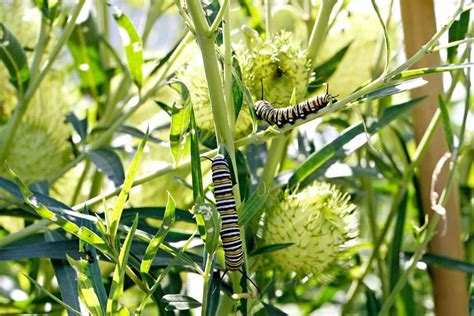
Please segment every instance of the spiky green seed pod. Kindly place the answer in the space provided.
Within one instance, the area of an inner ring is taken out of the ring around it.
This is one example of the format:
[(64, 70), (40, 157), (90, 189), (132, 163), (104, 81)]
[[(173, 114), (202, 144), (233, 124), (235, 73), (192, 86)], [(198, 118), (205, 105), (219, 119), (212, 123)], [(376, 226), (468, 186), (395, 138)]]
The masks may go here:
[(252, 93), (256, 99), (264, 99), (272, 103), (276, 107), (288, 106), (294, 90), (296, 99), (298, 102), (304, 97), (311, 74), (311, 63), (307, 56), (306, 50), (302, 48), (301, 44), (295, 40), (293, 34), (288, 32), (283, 31), (278, 33), (270, 40), (264, 40), (257, 37), (248, 41), (246, 48), (239, 48), (237, 52), (241, 65), (244, 82)]
[[(199, 54), (195, 54), (188, 63), (178, 70), (176, 76), (185, 83), (190, 93), (195, 115), (196, 123), (199, 128), (206, 134), (214, 134), (214, 120), (209, 95), (209, 91), (208, 87), (201, 55)], [(237, 119), (235, 135), (237, 139), (245, 136), (250, 132), (251, 126), (251, 117), (247, 107), (243, 105)]]
[[(50, 73), (43, 81), (29, 105), (17, 129), (12, 142), (7, 150), (6, 161), (22, 180), (28, 183), (41, 180), (47, 180), (56, 175), (72, 158), (72, 152), (68, 140), (72, 131), (65, 121), (65, 117), (75, 99), (75, 94), (66, 83), (65, 76), (57, 73)], [(2, 130), (6, 126), (1, 126), (0, 135)], [(4, 170), (0, 170), (0, 174), (4, 174)]]
[(335, 186), (321, 182), (316, 182), (296, 193), (291, 193), (287, 189), (279, 197), (272, 200), (266, 208), (262, 236), (259, 243), (261, 247), (275, 244), (294, 243), (292, 246), (266, 254), (264, 258), (265, 266), (281, 272), (286, 275), (296, 273), (298, 279), (311, 274), (318, 278), (325, 278), (336, 262), (341, 259), (347, 244), (357, 236), (357, 218), (354, 212), (356, 208), (351, 202), (348, 195), (340, 192)]

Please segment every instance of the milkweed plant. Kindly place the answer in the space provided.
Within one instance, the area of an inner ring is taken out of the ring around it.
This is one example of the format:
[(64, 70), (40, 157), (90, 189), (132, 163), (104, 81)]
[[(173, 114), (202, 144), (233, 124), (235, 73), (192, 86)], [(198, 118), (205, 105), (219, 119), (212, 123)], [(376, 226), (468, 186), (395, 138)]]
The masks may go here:
[[(271, 315), (396, 314), (423, 315), (434, 310), (428, 265), (444, 265), (472, 273), (474, 269), (469, 259), (453, 263), (425, 253), (440, 216), (423, 221), (416, 176), (421, 154), (432, 142), (435, 125), (442, 120), (451, 155), (451, 175), (457, 174), (466, 253), (472, 249), (472, 205), (474, 189), (472, 131), (467, 116), (472, 114), (470, 86), (472, 27), (468, 19), (474, 5), (459, 0), (441, 27), (414, 55), (405, 57), (396, 25), (401, 18), (393, 14), (395, 1), (310, 1), (148, 0), (92, 1), (10, 0), (0, 4), (0, 313), (14, 314), (123, 315)], [(426, 84), (431, 73), (443, 73), (451, 84), (439, 98), (440, 115), (434, 116), (423, 141), (416, 145), (409, 112), (424, 98), (411, 98), (408, 92)], [(223, 184), (212, 177), (211, 162), (220, 153), (227, 163), (225, 186), (232, 182), (232, 189), (222, 191)], [(255, 113), (255, 102), (266, 100), (283, 124), (271, 126)], [(442, 52), (443, 63), (429, 68), (413, 67), (429, 53)], [(298, 104), (327, 93), (330, 97), (316, 108), (302, 108)], [(227, 271), (226, 258), (240, 255), (244, 254), (238, 270)], [(240, 234), (224, 233), (232, 225), (240, 228)], [(230, 204), (239, 217), (225, 213)], [(224, 251), (219, 233), (226, 236)]]

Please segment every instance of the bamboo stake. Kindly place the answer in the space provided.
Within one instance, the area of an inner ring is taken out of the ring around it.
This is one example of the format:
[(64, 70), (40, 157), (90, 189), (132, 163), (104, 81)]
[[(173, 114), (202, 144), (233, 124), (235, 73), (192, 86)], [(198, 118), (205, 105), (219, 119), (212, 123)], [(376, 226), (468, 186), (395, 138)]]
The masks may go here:
[[(465, 274), (457, 271), (440, 268), (432, 268), (433, 295), (435, 304), (435, 315), (467, 315), (468, 300)], [(405, 39), (405, 49), (407, 57), (413, 55), (436, 31), (433, 0), (401, 0), (401, 9)], [(456, 259), (464, 260), (464, 251), (460, 237), (460, 212), (457, 191), (452, 189), (446, 207), (447, 212), (445, 223), (441, 222), (435, 235), (429, 245), (430, 252)], [(424, 95), (428, 96), (419, 107), (414, 108), (412, 113), (415, 136), (418, 143), (421, 138), (437, 107), (437, 98), (439, 93), (443, 91), (442, 79), (441, 75), (430, 76), (430, 83), (412, 92), (413, 97)], [(429, 146), (420, 166), (420, 180), (423, 210), (425, 214), (431, 217), (433, 213), (431, 209), (430, 194), (431, 177), (436, 164), (440, 157), (448, 150), (441, 126), (435, 133), (433, 143)], [(440, 59), (436, 52), (426, 56), (414, 66), (421, 67), (440, 65)], [(440, 174), (439, 183), (441, 189), (446, 183), (447, 169)]]

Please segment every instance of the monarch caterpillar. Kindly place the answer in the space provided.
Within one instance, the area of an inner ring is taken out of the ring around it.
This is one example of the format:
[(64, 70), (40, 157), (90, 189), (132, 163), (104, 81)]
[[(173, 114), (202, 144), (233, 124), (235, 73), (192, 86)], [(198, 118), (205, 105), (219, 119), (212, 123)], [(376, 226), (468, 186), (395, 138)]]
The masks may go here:
[(292, 125), (295, 123), (296, 119), (305, 119), (308, 114), (315, 113), (328, 105), (331, 101), (335, 102), (338, 100), (327, 92), (325, 94), (319, 95), (302, 102), (296, 105), (282, 108), (273, 108), (270, 102), (263, 100), (257, 101), (254, 106), (257, 118), (265, 121), (269, 124), (272, 125), (276, 124), (280, 129), (288, 123)]
[(244, 255), (236, 206), (232, 188), (232, 181), (228, 163), (223, 155), (219, 154), (212, 159), (212, 179), (214, 187), (214, 194), (216, 202), (216, 207), (221, 217), (222, 223), (220, 234), (225, 256), (226, 269), (220, 280), (222, 280), (228, 271), (240, 271), (257, 289), (261, 297), (261, 292), (254, 282), (250, 278), (246, 276), (242, 269), (244, 261)]
[(243, 263), (243, 252), (240, 231), (240, 227), (238, 221), (238, 215), (236, 211), (236, 207), (232, 189), (232, 182), (229, 167), (223, 155), (217, 154), (212, 161), (212, 179), (214, 186), (214, 194), (216, 202), (216, 207), (222, 219), (222, 227), (220, 233), (225, 255), (226, 270), (233, 271), (240, 270)]

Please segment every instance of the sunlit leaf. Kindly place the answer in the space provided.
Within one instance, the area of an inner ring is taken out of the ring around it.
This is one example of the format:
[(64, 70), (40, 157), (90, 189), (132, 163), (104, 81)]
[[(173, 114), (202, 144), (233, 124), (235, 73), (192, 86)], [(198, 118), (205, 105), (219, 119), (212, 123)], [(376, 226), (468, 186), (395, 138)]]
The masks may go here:
[(148, 273), (151, 266), (154, 258), (158, 250), (161, 243), (170, 229), (173, 224), (175, 219), (174, 215), (175, 209), (175, 202), (172, 196), (168, 192), (168, 201), (166, 206), (166, 210), (164, 216), (163, 221), (159, 230), (150, 242), (146, 250), (144, 259), (142, 260), (140, 270), (143, 273)]
[(132, 78), (139, 88), (141, 85), (142, 81), (143, 51), (142, 41), (131, 21), (117, 6), (113, 6), (114, 11), (113, 15), (118, 27), (123, 46), (125, 50), (126, 55), (130, 73)]
[(106, 212), (106, 220), (109, 232), (112, 238), (110, 239), (114, 240), (117, 233), (118, 225), (119, 225), (122, 213), (123, 210), (130, 191), (140, 163), (142, 158), (144, 148), (148, 138), (149, 133), (147, 129), (146, 134), (141, 143), (130, 165), (127, 175), (123, 184), (122, 189), (116, 201), (112, 212)]
[(79, 291), (79, 295), (82, 301), (86, 306), (91, 314), (95, 316), (99, 316), (104, 315), (99, 300), (90, 280), (84, 272), (84, 270), (88, 264), (86, 260), (79, 260), (77, 261), (67, 256), (68, 263), (76, 270)]
[(180, 81), (175, 80), (170, 83), (170, 87), (177, 91), (181, 97), (179, 104), (174, 104), (172, 111), (172, 118), (170, 130), (170, 143), (172, 155), (176, 164), (180, 161), (182, 157), (188, 155), (190, 148), (190, 139), (189, 134), (190, 126), (191, 108), (192, 110), (190, 95), (186, 86)]
[[(202, 237), (205, 242), (206, 249), (208, 253), (213, 254), (216, 250), (219, 244), (219, 237), (221, 226), (221, 222), (218, 211), (214, 205), (209, 203), (205, 203), (201, 204), (196, 204), (194, 209), (195, 214), (202, 216), (203, 224), (205, 232), (204, 235), (200, 232)], [(199, 221), (198, 223), (202, 225)]]
[(128, 262), (128, 259), (132, 242), (138, 223), (138, 216), (136, 216), (134, 222), (127, 235), (123, 244), (120, 249), (120, 251), (116, 265), (114, 270), (112, 282), (107, 302), (107, 306), (106, 310), (108, 315), (112, 313), (116, 313), (118, 310), (118, 299), (122, 296), (123, 292), (125, 274), (125, 270)]
[(166, 310), (170, 311), (171, 310), (187, 310), (199, 307), (201, 306), (201, 303), (192, 298), (188, 296), (177, 294), (168, 294), (164, 296), (163, 295), (162, 301), (166, 303), (167, 303)]

